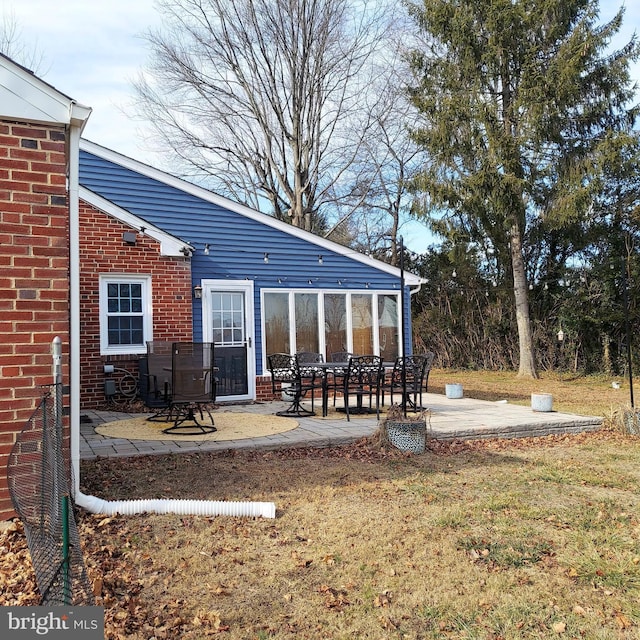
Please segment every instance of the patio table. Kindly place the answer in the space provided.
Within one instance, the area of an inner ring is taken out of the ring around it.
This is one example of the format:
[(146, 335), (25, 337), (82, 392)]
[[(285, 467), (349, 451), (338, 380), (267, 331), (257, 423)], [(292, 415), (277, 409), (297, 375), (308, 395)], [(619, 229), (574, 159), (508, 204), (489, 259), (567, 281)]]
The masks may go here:
[[(329, 394), (328, 375), (332, 373), (343, 375), (349, 366), (349, 362), (319, 362), (312, 365), (305, 365), (306, 370), (312, 368), (321, 374), (322, 382), (322, 414), (324, 418), (328, 415), (328, 398)], [(357, 413), (373, 413), (374, 411), (371, 407), (362, 407), (362, 397), (358, 395), (358, 404), (354, 409), (350, 409), (350, 412)], [(394, 362), (383, 362), (383, 368), (385, 371), (393, 368)], [(338, 408), (337, 411), (345, 411), (345, 408)]]

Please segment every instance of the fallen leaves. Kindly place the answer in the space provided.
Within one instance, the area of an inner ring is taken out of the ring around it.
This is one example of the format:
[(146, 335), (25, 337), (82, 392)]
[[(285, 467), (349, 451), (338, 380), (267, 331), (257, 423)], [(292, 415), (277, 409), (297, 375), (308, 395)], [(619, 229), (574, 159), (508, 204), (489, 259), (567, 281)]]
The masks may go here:
[[(439, 537), (448, 525), (439, 526), (438, 512), (474, 501), (473, 490), (483, 488), (484, 476), (465, 476), (469, 467), (482, 464), (482, 474), (511, 465), (510, 454), (492, 455), (495, 450), (548, 447), (586, 442), (598, 446), (598, 435), (479, 442), (432, 442), (424, 457), (382, 450), (366, 439), (344, 447), (137, 458), (126, 461), (84, 462), (83, 489), (97, 494), (105, 477), (108, 481), (110, 498), (127, 499), (141, 486), (148, 493), (166, 486), (165, 467), (177, 489), (194, 498), (207, 497), (206, 490), (223, 499), (256, 499), (267, 494), (277, 499), (280, 517), (273, 521), (218, 518), (92, 516), (82, 511), (78, 523), (88, 569), (98, 604), (105, 606), (107, 640), (155, 638), (198, 640), (217, 635), (230, 638), (332, 638), (337, 624), (344, 628), (344, 638), (359, 624), (368, 624), (369, 637), (426, 637), (427, 627), (443, 637), (453, 637), (458, 629), (441, 601), (445, 598), (457, 605), (467, 599), (485, 603), (467, 623), (482, 637), (498, 638), (496, 629), (488, 629), (489, 612), (504, 613), (491, 591), (501, 579), (512, 587), (514, 598), (525, 598), (543, 584), (543, 590), (557, 589), (559, 605), (531, 619), (511, 620), (512, 628), (541, 631), (548, 637), (568, 638), (587, 637), (596, 627), (625, 640), (637, 636), (637, 622), (626, 591), (617, 585), (614, 598), (602, 586), (591, 590), (584, 567), (559, 541), (573, 534), (565, 520), (579, 533), (579, 526), (561, 509), (554, 515), (540, 508), (534, 482), (535, 527), (546, 532), (534, 535), (518, 528), (507, 537), (498, 534), (492, 512), (478, 509), (478, 519), (471, 528), (464, 519), (452, 519), (447, 535), (452, 548), (429, 546), (431, 536)], [(0, 538), (0, 604), (37, 604), (39, 600), (20, 523)], [(598, 514), (599, 501), (594, 501), (594, 524), (600, 528), (624, 524), (623, 532), (637, 536), (638, 526), (633, 492), (616, 520)], [(446, 587), (446, 593), (419, 585), (430, 571)], [(517, 460), (511, 477), (514, 481), (535, 469)], [(470, 580), (451, 581), (447, 572), (452, 561)], [(626, 569), (640, 564), (637, 547), (630, 547)], [(518, 521), (519, 513), (507, 503), (498, 515)], [(428, 601), (432, 609), (430, 618), (414, 614), (425, 610)], [(562, 500), (569, 500), (571, 487), (562, 486)], [(396, 535), (376, 535), (386, 527)], [(590, 492), (589, 486), (579, 487), (580, 496)], [(359, 510), (365, 517), (352, 524)], [(553, 549), (565, 555), (558, 562)], [(474, 455), (485, 448), (490, 455)], [(466, 544), (454, 544), (459, 535)], [(438, 475), (446, 476), (438, 487)]]
[(350, 604), (350, 603), (347, 597), (347, 590), (344, 588), (334, 588), (327, 585), (323, 585), (319, 588), (319, 592), (325, 596), (324, 605), (327, 608), (342, 611), (344, 607)]
[(379, 608), (389, 607), (391, 603), (391, 592), (388, 590), (386, 590), (381, 593), (375, 597), (374, 602), (374, 607)]

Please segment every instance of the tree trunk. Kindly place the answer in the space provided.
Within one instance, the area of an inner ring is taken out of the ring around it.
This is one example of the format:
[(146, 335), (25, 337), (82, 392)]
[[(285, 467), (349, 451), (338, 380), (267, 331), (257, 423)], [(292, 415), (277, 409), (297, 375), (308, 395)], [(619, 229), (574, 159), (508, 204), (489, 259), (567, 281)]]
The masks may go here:
[(510, 243), (513, 274), (514, 291), (516, 314), (519, 342), (519, 366), (518, 377), (525, 377), (538, 378), (533, 354), (533, 343), (530, 322), (528, 295), (528, 291), (522, 247), (522, 242), (520, 230), (518, 224), (514, 223), (511, 229), (511, 239)]
[(610, 338), (608, 334), (604, 333), (602, 335), (602, 343), (603, 349), (602, 362), (601, 369), (608, 375), (612, 375), (613, 369), (610, 346)]

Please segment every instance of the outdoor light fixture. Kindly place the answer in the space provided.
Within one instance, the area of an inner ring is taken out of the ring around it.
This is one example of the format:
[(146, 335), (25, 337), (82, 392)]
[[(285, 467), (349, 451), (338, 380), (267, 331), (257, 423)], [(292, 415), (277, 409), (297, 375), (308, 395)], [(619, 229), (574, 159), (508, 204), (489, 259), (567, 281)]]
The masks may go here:
[(210, 251), (210, 246), (208, 243), (204, 245), (204, 251), (203, 249), (204, 255), (209, 255)]
[(318, 257), (318, 264), (322, 265), (323, 263), (323, 258), (322, 254), (319, 254)]
[(128, 245), (132, 246), (136, 245), (137, 235), (135, 232), (127, 231), (126, 230), (123, 234), (123, 242)]
[(559, 342), (562, 342), (564, 339), (564, 333), (562, 329), (560, 329), (557, 334), (557, 338)]
[(269, 263), (269, 255), (268, 253), (264, 253), (264, 257), (263, 260), (265, 264), (268, 263)]
[(202, 297), (202, 287), (199, 285), (195, 285), (193, 289), (193, 294), (194, 298), (199, 299), (203, 298)]

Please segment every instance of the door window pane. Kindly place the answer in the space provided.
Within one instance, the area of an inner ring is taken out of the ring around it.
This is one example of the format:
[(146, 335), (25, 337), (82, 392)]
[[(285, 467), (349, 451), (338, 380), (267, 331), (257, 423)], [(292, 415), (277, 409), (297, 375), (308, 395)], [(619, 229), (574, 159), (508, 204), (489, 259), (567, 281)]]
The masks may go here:
[(290, 332), (289, 313), (289, 293), (265, 293), (264, 297), (265, 335), (265, 340), (266, 354), (279, 353), (290, 353), (291, 348), (289, 330)]
[(325, 331), (326, 355), (329, 360), (332, 353), (343, 352), (348, 351), (347, 330), (347, 319), (346, 298), (346, 294), (325, 294), (324, 299)]
[(295, 293), (295, 318), (296, 340), (296, 350), (299, 352), (311, 352), (315, 353), (319, 352), (318, 313), (318, 294)]
[(384, 361), (393, 361), (399, 355), (398, 322), (398, 297), (395, 295), (378, 295), (378, 323), (380, 354)]
[(366, 355), (373, 354), (372, 296), (364, 294), (355, 294), (351, 297), (353, 337), (353, 353), (356, 355)]
[(244, 294), (241, 292), (214, 292), (212, 295), (212, 324), (213, 340), (216, 345), (221, 346), (230, 346), (242, 344), (244, 341)]

